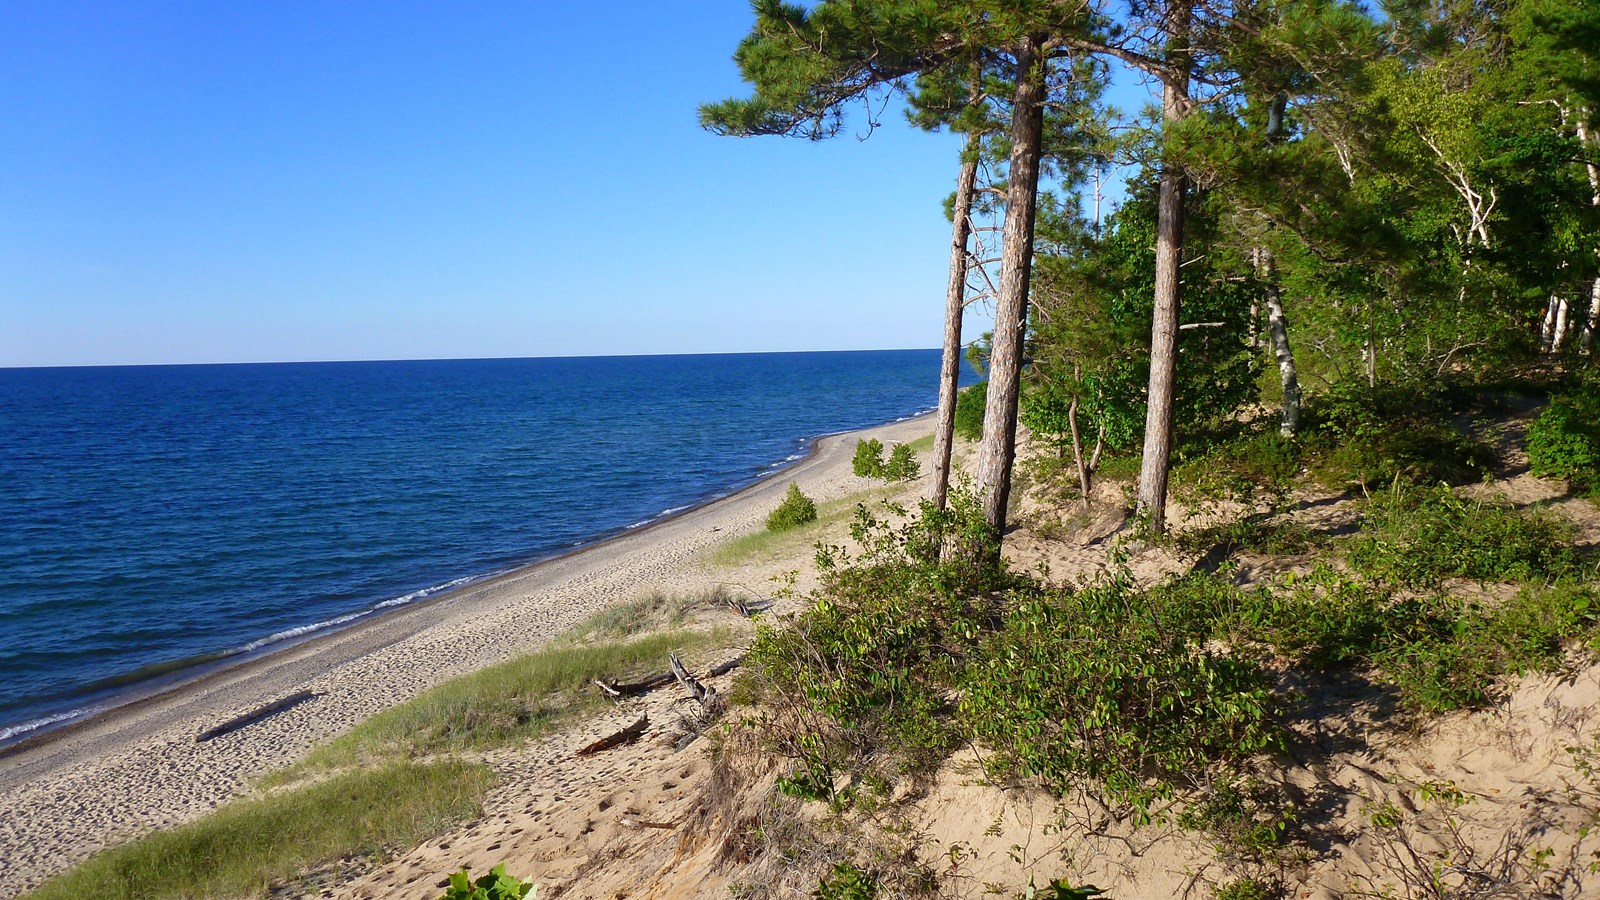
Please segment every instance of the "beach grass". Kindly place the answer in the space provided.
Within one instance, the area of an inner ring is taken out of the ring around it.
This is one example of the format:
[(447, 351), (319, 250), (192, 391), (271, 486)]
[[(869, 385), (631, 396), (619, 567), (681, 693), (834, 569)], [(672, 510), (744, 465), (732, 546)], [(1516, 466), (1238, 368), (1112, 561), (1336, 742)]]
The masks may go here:
[(401, 761), (346, 773), (302, 787), (225, 805), (192, 824), (154, 833), (98, 854), (26, 895), (24, 900), (123, 900), (165, 900), (175, 898), (262, 896), (271, 884), (295, 877), (322, 864), (348, 858), (381, 858), (394, 847), (410, 847), (481, 813), (481, 801), (495, 780), (489, 767), (452, 759), (423, 764)]
[[(864, 504), (870, 507), (884, 500), (903, 501), (917, 490), (912, 484), (903, 483), (869, 488), (843, 497), (817, 504), (817, 517), (814, 521), (780, 532), (763, 529), (734, 537), (710, 550), (705, 559), (712, 565), (721, 568), (731, 568), (756, 562), (764, 562), (795, 555), (797, 550), (811, 545), (837, 532), (840, 525), (853, 519), (858, 507)], [(931, 444), (931, 435), (926, 440)]]
[(697, 611), (708, 609), (721, 609), (728, 606), (728, 593), (725, 587), (716, 586), (700, 592), (691, 594), (676, 594), (653, 590), (626, 601), (616, 603), (603, 609), (569, 629), (556, 642), (572, 644), (631, 638), (643, 632), (680, 628), (691, 620)]
[(539, 650), (443, 683), (413, 699), (368, 718), (350, 732), (313, 751), (302, 763), (269, 777), (266, 783), (278, 785), (310, 772), (460, 751), (481, 751), (536, 738), (606, 707), (610, 702), (592, 683), (597, 679), (619, 680), (666, 669), (668, 652), (679, 652), (691, 666), (696, 653), (732, 643), (731, 629), (719, 628), (710, 630), (680, 629), (631, 639), (582, 642), (578, 629)]
[(918, 454), (929, 452), (933, 449), (934, 445), (935, 436), (930, 434), (909, 442), (907, 442), (913, 452)]

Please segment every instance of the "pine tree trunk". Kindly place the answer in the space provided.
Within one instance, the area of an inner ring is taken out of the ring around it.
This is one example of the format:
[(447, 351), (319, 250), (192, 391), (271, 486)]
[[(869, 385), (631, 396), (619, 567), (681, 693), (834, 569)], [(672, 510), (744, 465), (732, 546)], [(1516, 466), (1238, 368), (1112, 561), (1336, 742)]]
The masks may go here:
[(996, 308), (983, 429), (975, 479), (986, 521), (998, 536), (1004, 532), (1014, 458), (1024, 334), (1032, 257), (1041, 146), (1044, 88), (1038, 42), (1030, 35), (1016, 51), (1016, 79), (1011, 128), (1011, 146), (1001, 262), (1002, 269)]
[(962, 352), (962, 319), (964, 306), (971, 208), (976, 178), (979, 137), (975, 134), (968, 137), (959, 174), (953, 209), (953, 230), (945, 312), (945, 323), (938, 412), (935, 436), (933, 502), (940, 511), (946, 507), (954, 436), (953, 432)]
[[(1183, 244), (1186, 179), (1180, 167), (1169, 160), (1163, 164), (1159, 192), (1150, 375), (1145, 436), (1137, 496), (1137, 510), (1146, 517), (1150, 528), (1158, 534), (1165, 531), (1165, 511), (1173, 436), (1173, 406), (1180, 291), (1180, 269)], [(1189, 65), (1185, 51), (1181, 49), (1187, 38), (1190, 8), (1180, 0), (1171, 6), (1169, 63), (1173, 66), (1164, 79), (1163, 120), (1170, 124), (1185, 116), (1188, 103)]]
[(1280, 433), (1285, 436), (1293, 436), (1298, 428), (1301, 409), (1301, 390), (1298, 383), (1297, 368), (1287, 333), (1288, 325), (1282, 302), (1281, 291), (1278, 284), (1274, 258), (1271, 251), (1262, 248), (1259, 256), (1260, 276), (1266, 288), (1265, 295), (1268, 311), (1268, 329), (1273, 351), (1278, 364), (1283, 400)]

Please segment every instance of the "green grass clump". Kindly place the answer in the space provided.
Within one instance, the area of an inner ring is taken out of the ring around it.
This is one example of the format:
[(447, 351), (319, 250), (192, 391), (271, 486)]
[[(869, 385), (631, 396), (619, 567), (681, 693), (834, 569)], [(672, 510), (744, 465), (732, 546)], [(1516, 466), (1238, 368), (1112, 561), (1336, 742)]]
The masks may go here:
[(768, 516), (767, 527), (770, 532), (783, 532), (817, 520), (817, 509), (814, 501), (804, 495), (795, 483), (791, 483), (784, 500)]
[(608, 702), (592, 685), (593, 679), (618, 679), (664, 669), (668, 652), (702, 649), (729, 640), (725, 633), (682, 630), (646, 636), (631, 641), (584, 644), (557, 642), (533, 652), (444, 683), (407, 702), (376, 715), (334, 741), (314, 751), (298, 769), (337, 768), (376, 759), (416, 757), (456, 750), (482, 750), (535, 738), (604, 707)]
[(1548, 512), (1518, 510), (1504, 503), (1463, 497), (1443, 486), (1416, 487), (1397, 481), (1391, 488), (1373, 496), (1365, 509), (1361, 531), (1346, 546), (1346, 559), (1353, 568), (1367, 577), (1402, 586), (1431, 587), (1448, 578), (1464, 578), (1482, 582), (1514, 582), (1551, 579), (1577, 574), (1583, 563), (1569, 542), (1571, 526)]
[(450, 760), (423, 765), (401, 762), (340, 775), (302, 788), (229, 804), (189, 825), (156, 833), (98, 854), (26, 895), (26, 900), (161, 900), (206, 897), (260, 897), (272, 883), (290, 879), (319, 864), (349, 857), (380, 857), (393, 847), (410, 847), (480, 813), (482, 799), (494, 779), (487, 766)]
[(559, 640), (569, 643), (590, 642), (631, 638), (645, 630), (662, 630), (680, 627), (688, 622), (696, 608), (720, 607), (726, 605), (726, 590), (720, 586), (696, 596), (652, 591), (629, 600), (614, 604), (599, 611), (571, 628)]

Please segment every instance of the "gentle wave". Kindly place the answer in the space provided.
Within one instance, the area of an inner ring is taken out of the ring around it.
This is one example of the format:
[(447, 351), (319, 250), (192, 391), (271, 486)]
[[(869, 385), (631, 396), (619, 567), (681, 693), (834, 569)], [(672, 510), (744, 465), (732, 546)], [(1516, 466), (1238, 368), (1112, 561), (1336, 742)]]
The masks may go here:
[(9, 727), (0, 727), (0, 744), (4, 744), (36, 730), (91, 715), (101, 711), (103, 707), (88, 707), (80, 709), (76, 709), (28, 721)]
[(388, 609), (408, 604), (488, 576), (473, 575), (457, 578), (443, 583), (418, 590), (379, 603), (369, 608), (323, 621), (287, 629), (248, 643), (238, 649), (236, 653), (248, 653), (276, 643), (346, 624), (370, 615), (379, 610)]

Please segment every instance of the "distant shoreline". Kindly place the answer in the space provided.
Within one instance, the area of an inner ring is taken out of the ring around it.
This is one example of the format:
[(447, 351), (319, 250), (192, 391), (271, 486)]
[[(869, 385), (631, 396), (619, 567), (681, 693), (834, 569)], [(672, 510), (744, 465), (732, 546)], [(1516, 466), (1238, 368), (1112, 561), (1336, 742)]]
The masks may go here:
[(279, 653), (372, 624), (387, 616), (396, 616), (471, 589), (486, 587), (502, 579), (518, 576), (540, 566), (578, 554), (631, 535), (640, 534), (724, 500), (731, 500), (815, 458), (820, 443), (829, 438), (933, 417), (933, 409), (865, 428), (820, 434), (804, 439), (803, 452), (777, 463), (754, 478), (699, 501), (666, 511), (654, 518), (638, 524), (612, 527), (572, 546), (547, 552), (502, 570), (463, 577), (409, 592), (405, 595), (422, 594), (414, 600), (396, 604), (396, 597), (334, 618), (324, 623), (310, 623), (287, 631), (305, 631), (280, 637), (281, 631), (238, 647), (192, 658), (193, 662), (181, 659), (161, 664), (157, 673), (106, 694), (88, 693), (82, 707), (55, 712), (8, 727), (15, 728), (37, 720), (40, 724), (0, 740), (0, 762), (19, 753), (45, 745), (56, 738), (120, 710), (199, 685), (204, 680)]

